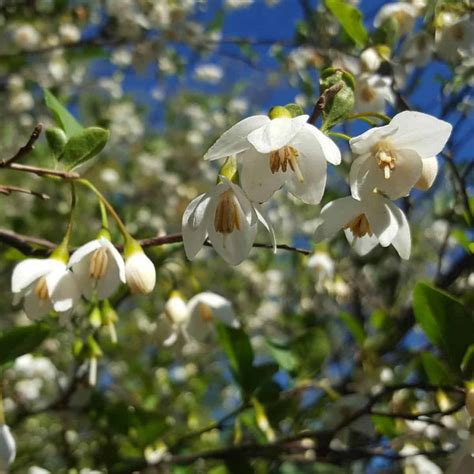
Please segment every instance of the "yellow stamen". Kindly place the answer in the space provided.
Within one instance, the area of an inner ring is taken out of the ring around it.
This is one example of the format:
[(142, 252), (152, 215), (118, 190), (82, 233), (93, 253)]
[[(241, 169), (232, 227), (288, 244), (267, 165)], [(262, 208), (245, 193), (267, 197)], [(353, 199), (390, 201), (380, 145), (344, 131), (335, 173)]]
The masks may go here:
[(38, 299), (43, 300), (47, 300), (49, 297), (49, 292), (47, 286), (46, 279), (43, 275), (38, 281), (35, 287), (34, 292)]
[(305, 181), (303, 175), (299, 167), (298, 160), (299, 153), (296, 149), (292, 147), (287, 145), (277, 150), (271, 152), (270, 157), (269, 163), (270, 169), (273, 174), (281, 170), (281, 171), (286, 172), (289, 167), (296, 175), (299, 181), (301, 182)]
[(211, 308), (207, 305), (201, 302), (198, 306), (198, 312), (201, 319), (205, 322), (209, 322), (213, 320), (213, 312)]
[(370, 102), (375, 98), (376, 94), (375, 90), (367, 85), (360, 88), (360, 95), (363, 101), (366, 102)]
[(233, 191), (229, 189), (221, 195), (216, 209), (214, 221), (214, 227), (217, 233), (228, 234), (232, 233), (235, 229), (240, 230), (241, 226), (240, 216), (238, 203)]
[(355, 237), (362, 237), (366, 235), (372, 236), (373, 234), (372, 229), (371, 231), (370, 225), (365, 214), (360, 214), (343, 227), (345, 229), (349, 229)]
[(385, 179), (388, 180), (391, 176), (391, 172), (395, 169), (396, 161), (396, 155), (395, 150), (389, 140), (382, 139), (372, 148), (372, 152), (376, 159), (378, 164), (379, 168), (383, 170)]
[(107, 268), (108, 262), (108, 258), (107, 251), (105, 247), (101, 247), (94, 251), (90, 261), (89, 272), (90, 278), (97, 280), (101, 278), (105, 275)]

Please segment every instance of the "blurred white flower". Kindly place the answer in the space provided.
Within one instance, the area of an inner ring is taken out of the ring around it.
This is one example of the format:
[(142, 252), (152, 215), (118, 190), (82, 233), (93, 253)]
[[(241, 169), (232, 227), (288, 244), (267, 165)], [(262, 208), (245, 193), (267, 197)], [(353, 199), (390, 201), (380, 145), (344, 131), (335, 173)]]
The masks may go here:
[(406, 38), (402, 45), (400, 53), (400, 60), (403, 64), (407, 64), (411, 66), (417, 66), (419, 67), (424, 66), (431, 60), (434, 49), (434, 40), (431, 34), (424, 31), (420, 31)]
[(374, 47), (371, 47), (366, 49), (361, 53), (360, 58), (362, 69), (370, 72), (374, 72), (378, 70), (382, 62), (380, 55)]
[(129, 253), (125, 250), (126, 257), (125, 266), (125, 275), (127, 284), (129, 287), (132, 294), (148, 294), (152, 292), (155, 286), (156, 280), (156, 270), (152, 261), (148, 258), (140, 247)]
[(235, 113), (239, 114), (243, 114), (248, 110), (249, 104), (247, 100), (243, 98), (234, 98), (229, 101), (228, 106), (229, 111)]
[(225, 132), (204, 155), (204, 160), (214, 160), (236, 154), (240, 165), (240, 176), (242, 187), (251, 200), (262, 203), (267, 200), (286, 182), (291, 193), (306, 203), (314, 204), (319, 203), (323, 195), (326, 182), (326, 169), (327, 161), (336, 165), (340, 163), (341, 158), (340, 151), (333, 141), (314, 126), (307, 123), (308, 116), (304, 115), (292, 118), (286, 116), (272, 119), (265, 115), (255, 115), (242, 120)]
[(353, 138), (349, 142), (352, 152), (358, 156), (351, 165), (350, 176), (351, 191), (356, 200), (360, 198), (362, 193), (371, 194), (376, 189), (391, 199), (395, 199), (408, 195), (410, 191), (421, 179), (420, 185), (424, 190), (431, 185), (436, 175), (437, 169), (437, 162), (434, 156), (443, 149), (451, 133), (452, 127), (449, 123), (419, 112), (404, 111), (396, 115), (388, 125), (370, 129), (361, 135)]
[(234, 9), (238, 9), (247, 7), (253, 4), (253, 0), (225, 0), (225, 5), (227, 8)]
[(372, 196), (359, 200), (349, 197), (338, 199), (329, 203), (322, 208), (315, 234), (316, 242), (330, 238), (343, 228), (347, 239), (358, 255), (364, 255), (368, 253), (379, 244), (385, 247), (393, 245), (401, 258), (408, 259), (410, 255), (411, 243), (410, 229), (404, 214), (393, 202), (373, 192)]
[(36, 466), (32, 466), (28, 468), (27, 474), (51, 474), (51, 472), (50, 471), (40, 467)]
[(196, 67), (194, 73), (195, 78), (200, 81), (205, 82), (212, 84), (217, 84), (222, 80), (223, 76), (223, 70), (220, 66), (213, 64), (203, 64)]
[(34, 105), (34, 99), (32, 95), (29, 91), (24, 90), (13, 93), (9, 98), (9, 102), (8, 103), (9, 109), (15, 112), (24, 112), (33, 109)]
[(255, 240), (259, 221), (263, 224), (270, 234), (275, 246), (275, 239), (272, 226), (266, 219), (258, 205), (252, 203), (243, 192), (241, 188), (222, 176), (222, 181), (209, 192), (198, 196), (187, 206), (182, 219), (182, 231), (185, 250), (188, 259), (193, 260), (203, 246), (207, 237), (220, 256), (231, 265), (238, 265), (248, 256)]
[(16, 27), (13, 35), (13, 39), (15, 43), (20, 49), (31, 50), (35, 48), (39, 44), (40, 38), (39, 32), (30, 24), (24, 24)]
[[(417, 447), (409, 444), (406, 444), (400, 452), (401, 456), (408, 456), (403, 462), (405, 469), (411, 468), (414, 474), (442, 474), (443, 472), (440, 467), (423, 455), (415, 455), (419, 450)], [(460, 470), (457, 474), (461, 474)]]
[(61, 39), (65, 44), (69, 44), (78, 42), (81, 37), (81, 33), (80, 29), (76, 26), (72, 24), (68, 23), (64, 23), (60, 25), (59, 34)]
[(391, 78), (381, 76), (377, 74), (363, 74), (358, 79), (356, 83), (355, 94), (355, 104), (354, 111), (358, 113), (373, 112), (384, 113), (386, 108), (386, 102), (393, 105), (395, 102), (395, 97), (391, 85), (392, 81)]
[(95, 297), (99, 300), (107, 299), (116, 291), (120, 283), (125, 283), (125, 265), (122, 256), (107, 238), (101, 237), (85, 244), (77, 249), (71, 256), (68, 265), (74, 276), (81, 292), (86, 299), (91, 300)]
[(376, 16), (374, 20), (374, 25), (378, 28), (382, 26), (384, 22), (392, 18), (396, 20), (398, 27), (398, 34), (401, 35), (411, 32), (414, 26), (418, 11), (414, 5), (403, 2), (397, 2), (393, 3), (383, 4)]
[(16, 456), (16, 445), (15, 440), (12, 435), (9, 426), (5, 424), (0, 424), (0, 472), (7, 471), (14, 460)]
[(462, 57), (471, 57), (474, 53), (474, 20), (471, 16), (461, 18), (453, 23), (437, 29), (435, 38), (436, 42), (436, 50), (441, 58), (448, 62), (456, 62)]
[(80, 299), (80, 291), (72, 274), (64, 262), (51, 258), (46, 259), (27, 259), (17, 264), (12, 274), (11, 287), (13, 294), (13, 303), (18, 304), (22, 299), (24, 309), (29, 318), (35, 319), (39, 318), (54, 310), (61, 314), (69, 314)]
[(18, 357), (15, 361), (13, 369), (20, 377), (31, 378), (38, 377), (47, 381), (54, 381), (57, 376), (57, 369), (50, 359), (42, 357), (35, 357), (30, 354), (25, 354), (25, 355)]
[(324, 282), (333, 278), (335, 270), (335, 265), (334, 261), (328, 253), (324, 251), (317, 251), (311, 255), (306, 264), (306, 266), (315, 272), (315, 276), (318, 283), (318, 287), (322, 289)]

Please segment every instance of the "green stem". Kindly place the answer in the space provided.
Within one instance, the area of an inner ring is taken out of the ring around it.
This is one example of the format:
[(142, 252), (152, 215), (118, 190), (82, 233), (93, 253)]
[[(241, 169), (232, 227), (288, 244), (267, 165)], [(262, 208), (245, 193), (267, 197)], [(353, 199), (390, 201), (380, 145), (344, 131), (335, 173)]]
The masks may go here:
[(69, 257), (69, 253), (68, 249), (73, 227), (73, 218), (74, 212), (76, 205), (76, 192), (74, 183), (70, 181), (71, 195), (71, 203), (69, 219), (67, 228), (64, 236), (61, 242), (54, 250), (51, 255), (51, 258), (55, 258), (62, 261), (67, 262)]
[(347, 117), (347, 120), (352, 120), (361, 119), (363, 120), (368, 117), (372, 117), (377, 118), (385, 122), (385, 123), (389, 123), (392, 119), (386, 115), (382, 113), (374, 112), (363, 112), (365, 113), (360, 113), (352, 114)]
[(345, 140), (350, 142), (351, 138), (349, 135), (343, 133), (337, 132), (329, 132), (328, 135), (336, 138), (340, 138)]
[(102, 200), (99, 200), (99, 205), (100, 209), (101, 219), (102, 228), (104, 229), (108, 229), (108, 218), (106, 208)]
[[(75, 181), (87, 187), (95, 193), (99, 200), (106, 209), (111, 215), (115, 221), (126, 243), (131, 237), (127, 230), (125, 225), (113, 207), (105, 197), (89, 180), (85, 179), (79, 179)], [(101, 208), (101, 213), (103, 212)]]

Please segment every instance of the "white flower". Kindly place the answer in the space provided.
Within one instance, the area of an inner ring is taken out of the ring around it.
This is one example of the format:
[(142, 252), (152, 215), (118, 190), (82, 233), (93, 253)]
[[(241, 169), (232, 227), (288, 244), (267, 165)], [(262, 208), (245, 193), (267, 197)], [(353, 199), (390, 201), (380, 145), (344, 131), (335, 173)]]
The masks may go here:
[(337, 231), (344, 229), (346, 237), (358, 255), (364, 255), (368, 253), (378, 244), (386, 247), (392, 244), (402, 259), (409, 259), (411, 247), (411, 239), (409, 226), (405, 215), (394, 203), (380, 195), (374, 193), (363, 200), (358, 200), (351, 197), (347, 197), (335, 200), (324, 206), (319, 217), (315, 234), (316, 242), (332, 237)]
[(474, 20), (470, 17), (464, 17), (451, 24), (449, 24), (436, 31), (436, 48), (438, 53), (441, 58), (449, 62), (456, 62), (462, 57), (471, 57), (474, 53)]
[(207, 82), (211, 84), (217, 84), (222, 80), (223, 76), (223, 72), (222, 68), (217, 65), (213, 64), (204, 64), (196, 67), (195, 70), (195, 78), (200, 81)]
[(286, 181), (291, 193), (305, 202), (311, 204), (320, 203), (326, 183), (326, 161), (336, 165), (340, 163), (341, 158), (340, 151), (333, 141), (315, 127), (307, 123), (308, 116), (304, 115), (293, 118), (285, 117), (276, 118), (272, 120), (267, 115), (255, 115), (242, 120), (225, 132), (205, 154), (204, 159), (213, 160), (237, 154), (240, 165), (240, 176), (242, 188), (252, 201), (263, 202), (268, 200)]
[(80, 291), (72, 274), (64, 262), (52, 258), (47, 259), (27, 259), (17, 264), (12, 274), (11, 287), (13, 294), (13, 303), (16, 304), (23, 299), (24, 310), (28, 316), (33, 319), (39, 318), (45, 315), (53, 309), (61, 314), (68, 314), (74, 307), (80, 298)]
[(233, 9), (237, 9), (244, 8), (250, 6), (253, 2), (253, 0), (225, 0), (225, 6), (228, 8)]
[(189, 340), (186, 330), (186, 326), (189, 319), (189, 311), (186, 302), (178, 291), (173, 291), (165, 304), (164, 311), (168, 323), (166, 328), (171, 332), (163, 343), (166, 346), (172, 346), (178, 339), (182, 335), (185, 341)]
[(7, 471), (9, 467), (13, 462), (16, 456), (16, 444), (14, 439), (10, 431), (9, 426), (4, 424), (0, 424), (0, 472)]
[(352, 195), (356, 198), (360, 198), (362, 189), (370, 195), (375, 188), (380, 192), (393, 199), (408, 195), (411, 189), (419, 182), (423, 189), (430, 187), (437, 173), (437, 161), (435, 155), (441, 151), (449, 138), (452, 128), (450, 124), (429, 115), (418, 112), (405, 111), (396, 115), (388, 125), (370, 129), (361, 135), (350, 140), (350, 146), (354, 154), (361, 155), (353, 162), (350, 172), (350, 179)]
[(203, 292), (191, 298), (188, 303), (189, 319), (186, 329), (188, 336), (199, 342), (204, 342), (214, 329), (213, 322), (216, 320), (230, 327), (238, 328), (240, 325), (237, 319), (231, 302), (225, 298), (213, 292)]
[(413, 5), (401, 2), (387, 3), (383, 5), (378, 12), (374, 20), (374, 25), (378, 28), (382, 26), (384, 22), (392, 18), (396, 19), (398, 26), (398, 34), (401, 35), (409, 33), (413, 28), (418, 12), (417, 8)]
[(125, 266), (124, 261), (121, 255), (108, 239), (101, 237), (99, 239), (93, 240), (78, 248), (71, 256), (68, 265), (71, 269), (82, 293), (86, 299), (91, 300), (95, 294), (100, 301), (111, 296), (116, 290), (121, 282), (125, 284)]
[(156, 270), (152, 261), (148, 258), (140, 247), (128, 255), (125, 262), (125, 275), (127, 284), (129, 287), (131, 292), (135, 294), (148, 294), (152, 292), (155, 286), (156, 280)]
[(333, 278), (335, 270), (335, 264), (332, 258), (327, 252), (323, 251), (317, 251), (307, 260), (307, 267), (315, 271), (318, 284), (318, 288), (322, 288), (325, 282)]
[(359, 113), (370, 112), (375, 112), (384, 113), (387, 103), (394, 105), (395, 99), (391, 86), (392, 82), (390, 78), (381, 76), (377, 74), (364, 74), (357, 80), (355, 92), (355, 112)]
[(240, 263), (248, 256), (256, 238), (258, 224), (259, 220), (270, 234), (275, 247), (275, 239), (273, 229), (269, 221), (265, 217), (262, 210), (248, 199), (239, 186), (233, 183), (223, 176), (222, 181), (211, 191), (196, 197), (187, 207), (182, 218), (182, 229), (184, 246), (187, 257), (191, 260), (195, 258), (207, 238), (220, 256), (231, 265), (236, 265)]
[(361, 53), (360, 58), (361, 64), (363, 69), (370, 72), (374, 72), (378, 70), (380, 66), (382, 61), (377, 51), (374, 47), (371, 47), (366, 49)]
[(40, 40), (40, 36), (37, 30), (32, 26), (28, 24), (24, 24), (16, 28), (13, 37), (15, 43), (18, 47), (22, 49), (29, 50), (34, 49), (38, 44)]
[(420, 31), (406, 39), (403, 43), (400, 54), (400, 59), (403, 64), (408, 64), (421, 67), (426, 65), (431, 60), (434, 49), (434, 41), (431, 35), (424, 31)]
[(74, 43), (78, 42), (81, 37), (81, 32), (79, 28), (72, 24), (62, 24), (59, 29), (59, 34), (63, 42), (67, 44)]

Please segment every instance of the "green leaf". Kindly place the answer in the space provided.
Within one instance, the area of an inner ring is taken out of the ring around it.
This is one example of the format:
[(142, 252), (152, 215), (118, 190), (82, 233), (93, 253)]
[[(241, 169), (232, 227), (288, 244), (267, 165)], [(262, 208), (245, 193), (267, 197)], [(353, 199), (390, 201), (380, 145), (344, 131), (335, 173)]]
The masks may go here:
[(53, 114), (58, 125), (64, 130), (66, 134), (69, 138), (80, 133), (83, 129), (83, 128), (72, 115), (61, 103), (48, 89), (44, 89), (44, 94), (46, 106), (50, 109)]
[(454, 372), (449, 369), (444, 362), (430, 352), (425, 352), (420, 355), (421, 362), (426, 373), (429, 382), (434, 385), (445, 385), (454, 384), (459, 381)]
[(98, 127), (90, 127), (85, 129), (77, 135), (71, 137), (65, 146), (63, 152), (59, 158), (59, 160), (63, 162), (68, 169), (72, 169), (82, 164), (88, 160), (96, 156), (105, 146), (109, 137), (109, 131)]
[(291, 344), (293, 351), (298, 358), (299, 362), (303, 369), (300, 375), (311, 376), (315, 375), (320, 369), (327, 356), (330, 354), (331, 350), (330, 342), (326, 333), (322, 328), (308, 328), (302, 335), (295, 338)]
[(342, 312), (339, 316), (345, 324), (352, 335), (357, 344), (362, 347), (366, 338), (366, 334), (362, 325), (353, 315), (347, 312)]
[(253, 370), (254, 353), (248, 336), (242, 328), (232, 328), (222, 324), (216, 323), (217, 331), (219, 340), (226, 354), (234, 378), (246, 393), (249, 393), (254, 387), (252, 374)]
[(363, 47), (367, 41), (368, 37), (368, 34), (363, 24), (363, 20), (362, 13), (354, 6), (343, 0), (325, 0), (325, 5), (338, 20), (344, 30), (358, 47)]
[(281, 368), (288, 371), (292, 371), (296, 369), (298, 365), (298, 359), (291, 351), (290, 347), (285, 343), (277, 340), (267, 339), (266, 344), (271, 354)]
[(458, 372), (465, 354), (470, 345), (474, 343), (474, 316), (460, 302), (447, 293), (424, 283), (418, 283), (414, 289), (413, 298), (413, 307), (416, 320), (421, 326), (426, 335), (432, 344), (440, 349), (452, 368)]
[(461, 366), (462, 371), (465, 377), (469, 380), (474, 380), (474, 344), (471, 344), (467, 350), (463, 358), (463, 360)]
[(29, 326), (15, 328), (0, 332), (0, 365), (13, 361), (20, 356), (31, 352), (38, 348), (50, 333), (49, 327), (44, 323), (37, 323)]

